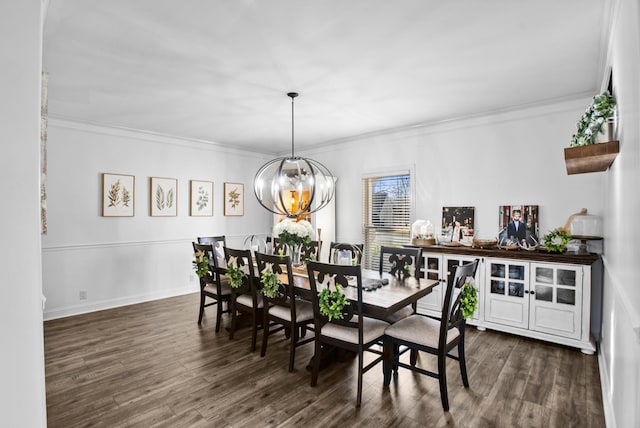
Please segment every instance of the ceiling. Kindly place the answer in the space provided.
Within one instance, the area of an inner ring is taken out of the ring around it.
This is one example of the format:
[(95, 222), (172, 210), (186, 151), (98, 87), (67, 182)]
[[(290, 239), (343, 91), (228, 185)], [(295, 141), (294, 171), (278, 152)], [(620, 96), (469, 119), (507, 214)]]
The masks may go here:
[(49, 109), (50, 117), (154, 132), (273, 154), (289, 153), (291, 146), (291, 101), (285, 93), (295, 91), (301, 94), (295, 101), (295, 149), (348, 140), (352, 137), (591, 95), (599, 90), (603, 73), (606, 0), (468, 0), (446, 1), (416, 0), (252, 0), (49, 0), (44, 32), (44, 68), (49, 74)]

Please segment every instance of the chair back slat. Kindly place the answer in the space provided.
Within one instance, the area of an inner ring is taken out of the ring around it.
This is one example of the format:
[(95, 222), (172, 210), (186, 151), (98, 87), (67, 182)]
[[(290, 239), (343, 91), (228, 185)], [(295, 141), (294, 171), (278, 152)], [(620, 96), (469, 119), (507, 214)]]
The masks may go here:
[(226, 235), (222, 235), (218, 236), (198, 237), (197, 239), (199, 244), (209, 244), (213, 246), (213, 253), (216, 257), (213, 258), (213, 262), (215, 267), (217, 268), (222, 265), (221, 261), (225, 258), (224, 249), (226, 246)]
[(400, 279), (403, 279), (413, 275), (416, 279), (420, 279), (421, 263), (421, 248), (398, 247), (388, 246), (382, 246), (380, 250), (379, 273), (382, 274), (386, 267), (389, 273)]
[[(362, 316), (355, 317), (355, 315), (362, 314), (362, 278), (360, 265), (338, 265), (311, 261), (307, 263), (307, 267), (315, 319), (321, 322), (318, 327), (327, 322), (329, 322), (339, 325), (355, 328), (360, 328), (360, 334), (362, 334)], [(336, 284), (340, 286), (344, 292), (348, 287), (353, 286), (357, 287), (357, 302), (349, 302), (342, 310), (343, 319), (335, 318), (329, 321), (327, 317), (320, 312), (318, 292), (319, 294), (323, 289), (328, 288), (332, 291), (336, 290)], [(349, 285), (350, 278), (352, 285)]]
[[(269, 266), (273, 272), (281, 278), (286, 277), (286, 282), (281, 281), (275, 296), (271, 297), (263, 293), (263, 299), (272, 305), (284, 306), (293, 309), (292, 315), (292, 319), (295, 319), (295, 305), (292, 305), (292, 302), (295, 297), (294, 287), (292, 287), (293, 282), (293, 278), (291, 262), (291, 258), (287, 255), (282, 256), (278, 255), (273, 255), (257, 252), (255, 254), (257, 266), (257, 274), (259, 278), (262, 278), (263, 271)], [(260, 279), (261, 286), (258, 288), (263, 289), (262, 279)]]
[(254, 301), (254, 308), (256, 305), (257, 296), (254, 281), (255, 276), (254, 267), (251, 250), (247, 249), (232, 249), (224, 246), (225, 260), (228, 267), (231, 257), (235, 258), (237, 264), (244, 274), (241, 283), (238, 287), (232, 287), (232, 294), (247, 294), (251, 295)]

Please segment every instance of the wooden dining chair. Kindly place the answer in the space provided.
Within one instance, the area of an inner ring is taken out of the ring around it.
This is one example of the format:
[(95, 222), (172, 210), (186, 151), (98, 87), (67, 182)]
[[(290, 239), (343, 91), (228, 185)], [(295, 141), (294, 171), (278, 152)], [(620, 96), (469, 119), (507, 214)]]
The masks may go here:
[[(316, 262), (307, 262), (307, 267), (314, 314), (315, 336), (315, 351), (312, 367), (311, 386), (316, 386), (320, 365), (326, 345), (348, 350), (357, 354), (358, 358), (357, 390), (356, 407), (360, 407), (362, 399), (362, 375), (379, 363), (383, 361), (382, 352), (377, 345), (384, 335), (384, 330), (389, 326), (387, 322), (363, 316), (362, 295), (362, 277), (360, 265), (339, 265)], [(325, 288), (335, 290), (335, 284), (339, 284), (345, 291), (349, 286), (348, 281), (349, 277), (354, 279), (357, 290), (357, 300), (348, 302), (342, 311), (343, 318), (330, 320), (320, 312), (320, 305), (318, 293)], [(370, 352), (377, 355), (366, 366), (364, 362), (364, 352)]]
[(272, 254), (277, 255), (286, 255), (288, 250), (286, 245), (282, 243), (280, 239), (276, 237), (272, 237)]
[[(449, 408), (446, 375), (446, 361), (447, 357), (458, 360), (463, 384), (465, 388), (469, 387), (466, 365), (464, 342), (466, 321), (462, 314), (460, 306), (460, 293), (454, 298), (454, 289), (462, 287), (466, 281), (467, 277), (474, 277), (476, 272), (479, 260), (471, 263), (455, 266), (454, 279), (447, 284), (445, 298), (442, 308), (441, 319), (434, 319), (422, 314), (414, 314), (389, 326), (386, 330), (384, 340), (384, 346), (395, 351), (392, 365), (397, 378), (397, 367), (405, 368), (418, 373), (439, 379), (440, 392), (443, 409), (448, 412)], [(437, 373), (418, 366), (416, 355), (420, 351), (437, 356)], [(401, 362), (397, 351), (400, 346), (408, 347), (412, 352), (409, 364)], [(457, 347), (457, 356), (449, 352)], [(390, 377), (385, 383), (390, 383)]]
[(214, 236), (198, 237), (197, 239), (199, 244), (211, 244), (214, 246), (214, 250), (216, 257), (216, 262), (218, 267), (225, 265), (224, 261), (225, 257), (224, 252), (224, 247), (226, 247), (226, 235), (220, 235), (218, 236)]
[[(264, 302), (263, 336), (262, 341), (261, 356), (265, 357), (269, 336), (280, 331), (284, 330), (290, 341), (289, 364), (289, 371), (294, 371), (295, 353), (295, 348), (315, 340), (311, 337), (303, 338), (307, 330), (313, 330), (314, 318), (313, 308), (311, 302), (300, 298), (300, 288), (293, 285), (294, 281), (290, 256), (271, 255), (257, 252), (255, 254)], [(279, 284), (272, 294), (267, 291), (265, 281), (269, 280), (264, 274), (265, 270), (279, 276)]]
[(225, 247), (224, 250), (227, 269), (234, 263), (243, 271), (243, 276), (240, 284), (237, 288), (230, 285), (231, 291), (231, 313), (232, 317), (229, 335), (229, 340), (233, 339), (235, 331), (238, 329), (238, 318), (240, 314), (250, 317), (252, 333), (251, 340), (251, 352), (255, 352), (256, 346), (258, 328), (262, 326), (263, 316), (263, 302), (262, 295), (258, 293), (256, 281), (255, 272), (251, 250), (246, 248), (242, 250)]
[[(400, 279), (411, 276), (415, 277), (419, 282), (421, 267), (422, 253), (420, 248), (401, 247), (389, 246), (383, 246), (380, 248), (379, 271), (380, 275), (386, 272)], [(385, 320), (393, 323), (405, 318), (415, 313), (417, 309), (417, 304), (413, 304), (399, 310)]]
[[(198, 324), (201, 324), (203, 317), (205, 308), (213, 305), (217, 305), (217, 310), (215, 331), (219, 332), (222, 314), (231, 312), (231, 291), (228, 280), (221, 272), (218, 265), (218, 261), (214, 244), (205, 244), (192, 242), (194, 253), (201, 251), (208, 257), (211, 269), (208, 274), (199, 278), (200, 282), (200, 304), (198, 320)], [(222, 306), (226, 305), (226, 309)], [(211, 301), (207, 302), (208, 298)]]
[(356, 259), (356, 264), (361, 264), (364, 246), (365, 245), (361, 243), (357, 244), (346, 243), (330, 242), (328, 262), (333, 264), (337, 264), (338, 260), (338, 255), (340, 251), (347, 251), (351, 253), (351, 260)]
[(302, 263), (308, 260), (315, 261), (319, 261), (319, 258), (321, 250), (321, 241), (312, 241), (309, 243), (302, 244), (300, 259)]

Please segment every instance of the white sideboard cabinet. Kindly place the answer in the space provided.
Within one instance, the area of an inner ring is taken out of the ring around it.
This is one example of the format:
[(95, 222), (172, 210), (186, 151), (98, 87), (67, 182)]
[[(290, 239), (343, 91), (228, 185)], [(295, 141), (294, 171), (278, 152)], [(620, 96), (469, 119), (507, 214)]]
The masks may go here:
[(492, 329), (579, 348), (584, 353), (591, 354), (595, 352), (600, 330), (602, 281), (601, 274), (601, 261), (598, 255), (556, 254), (515, 250), (483, 249), (463, 247), (422, 246), (423, 263), (422, 273), (425, 278), (440, 280), (441, 284), (429, 295), (419, 301), (418, 312), (440, 317), (444, 291), (444, 283), (452, 280), (453, 266), (479, 259), (480, 263), (476, 272), (475, 285), (478, 292), (478, 307), (472, 319), (466, 321), (481, 330)]

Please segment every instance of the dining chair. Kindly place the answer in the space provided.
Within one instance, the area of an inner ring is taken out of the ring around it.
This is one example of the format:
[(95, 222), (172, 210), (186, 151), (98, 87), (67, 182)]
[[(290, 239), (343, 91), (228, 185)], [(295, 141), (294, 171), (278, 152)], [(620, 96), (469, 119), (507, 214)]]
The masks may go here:
[(334, 264), (338, 264), (338, 256), (340, 253), (340, 251), (346, 251), (350, 253), (350, 260), (356, 259), (356, 264), (361, 264), (364, 245), (363, 243), (356, 244), (346, 243), (330, 242), (328, 262)]
[(301, 263), (308, 260), (315, 261), (319, 261), (319, 258), (321, 250), (321, 241), (312, 241), (309, 243), (302, 244), (300, 257)]
[[(217, 305), (217, 310), (215, 331), (219, 332), (222, 314), (231, 312), (231, 290), (228, 279), (222, 275), (218, 265), (218, 259), (216, 256), (216, 251), (213, 243), (205, 244), (192, 242), (194, 253), (201, 251), (207, 255), (211, 269), (208, 274), (199, 278), (200, 282), (200, 304), (198, 320), (198, 324), (201, 324), (203, 317), (205, 308), (213, 305)], [(207, 303), (207, 298), (213, 300)], [(222, 308), (226, 304), (226, 309)]]
[[(383, 360), (383, 352), (377, 346), (389, 324), (384, 321), (368, 317), (363, 315), (362, 292), (362, 280), (361, 265), (339, 265), (309, 261), (307, 265), (308, 274), (314, 314), (315, 344), (315, 350), (312, 366), (311, 387), (317, 384), (320, 364), (327, 346), (331, 346), (348, 350), (357, 354), (358, 358), (357, 390), (356, 407), (360, 407), (362, 399), (362, 375)], [(357, 287), (357, 300), (348, 302), (342, 311), (342, 319), (334, 318), (330, 320), (320, 312), (319, 292), (327, 288), (331, 291), (335, 290), (338, 283), (342, 289), (353, 286)], [(369, 352), (377, 355), (368, 364), (364, 365), (364, 352)], [(348, 278), (352, 278), (353, 285), (349, 285)]]
[(213, 244), (216, 256), (217, 266), (224, 266), (225, 262), (224, 247), (226, 247), (226, 235), (220, 235), (218, 236), (214, 236), (198, 237), (197, 239), (199, 244)]
[[(466, 321), (461, 311), (460, 292), (454, 297), (454, 289), (462, 287), (466, 281), (467, 277), (474, 277), (478, 266), (478, 259), (465, 265), (455, 266), (454, 279), (447, 284), (441, 316), (439, 320), (420, 314), (414, 314), (389, 326), (386, 330), (384, 340), (385, 347), (394, 347), (393, 368), (397, 378), (397, 367), (405, 368), (418, 373), (439, 379), (440, 392), (443, 409), (448, 412), (449, 408), (446, 375), (446, 361), (447, 357), (458, 360), (463, 384), (465, 388), (469, 387), (466, 365), (464, 343)], [(437, 356), (437, 373), (417, 366), (417, 355), (419, 351)], [(397, 350), (401, 345), (412, 350), (409, 365), (400, 360)], [(457, 355), (450, 353), (457, 346)], [(385, 383), (390, 383), (390, 377)]]
[(272, 240), (272, 254), (277, 255), (286, 255), (287, 253), (287, 246), (281, 242), (281, 240), (277, 237), (273, 237)]
[[(411, 276), (415, 277), (419, 282), (421, 269), (422, 252), (420, 248), (385, 246), (381, 246), (380, 250), (379, 269), (380, 276), (386, 272), (400, 279)], [(386, 321), (393, 323), (405, 318), (415, 313), (417, 308), (417, 304), (413, 304), (397, 311), (392, 315), (387, 317)]]
[[(283, 330), (290, 341), (289, 364), (289, 371), (294, 371), (295, 348), (313, 341), (314, 337), (303, 338), (308, 328), (313, 331), (314, 317), (313, 308), (311, 302), (307, 300), (302, 300), (300, 296), (299, 287), (294, 286), (294, 282), (291, 258), (287, 256), (272, 255), (256, 252), (255, 254), (261, 285), (261, 290), (264, 302), (263, 336), (262, 341), (261, 356), (265, 357), (269, 336)], [(277, 286), (270, 290), (268, 283), (272, 274), (277, 275), (278, 279)]]
[(255, 352), (256, 346), (258, 328), (262, 326), (263, 316), (263, 302), (262, 295), (258, 293), (256, 284), (255, 271), (252, 255), (250, 249), (232, 249), (225, 246), (224, 251), (228, 270), (235, 263), (243, 272), (242, 278), (238, 287), (233, 287), (230, 283), (231, 293), (231, 313), (232, 317), (229, 335), (229, 340), (233, 339), (235, 331), (238, 329), (238, 319), (240, 313), (249, 318), (250, 316), (252, 333), (251, 340), (251, 352)]

